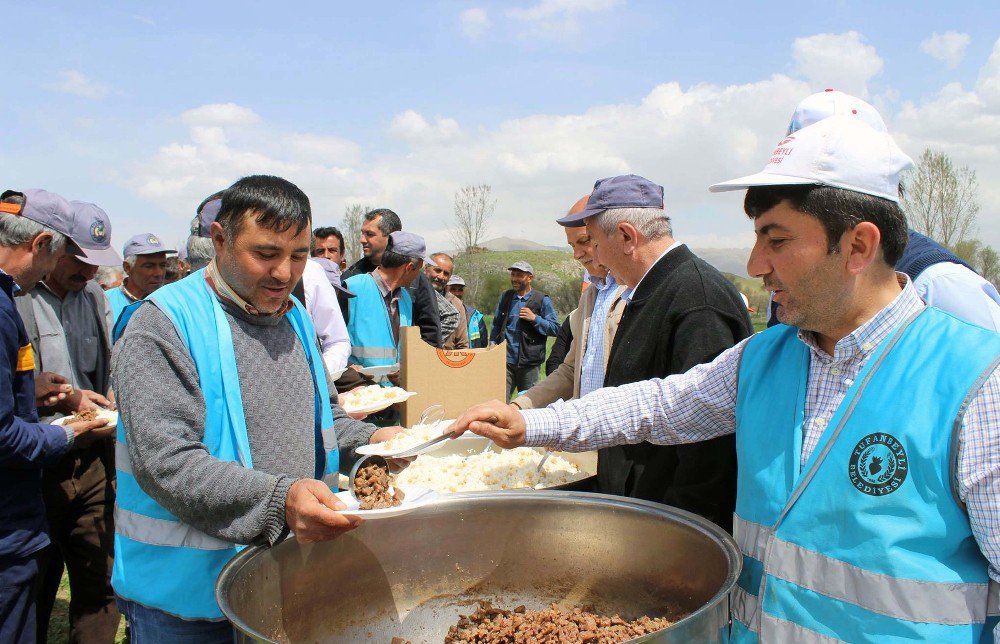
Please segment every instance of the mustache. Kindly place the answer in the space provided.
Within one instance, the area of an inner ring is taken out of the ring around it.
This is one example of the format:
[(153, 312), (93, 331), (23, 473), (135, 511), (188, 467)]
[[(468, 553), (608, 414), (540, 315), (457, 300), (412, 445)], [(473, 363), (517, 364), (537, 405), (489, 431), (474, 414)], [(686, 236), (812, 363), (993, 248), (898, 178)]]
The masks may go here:
[(784, 290), (784, 286), (779, 282), (775, 280), (770, 280), (765, 278), (763, 283), (765, 289), (772, 290)]

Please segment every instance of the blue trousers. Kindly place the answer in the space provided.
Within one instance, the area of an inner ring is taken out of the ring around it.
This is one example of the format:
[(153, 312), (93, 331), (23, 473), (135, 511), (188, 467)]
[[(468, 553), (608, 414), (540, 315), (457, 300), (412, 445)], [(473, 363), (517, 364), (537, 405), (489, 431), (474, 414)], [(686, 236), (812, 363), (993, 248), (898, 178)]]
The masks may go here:
[(234, 640), (234, 631), (229, 621), (186, 620), (155, 609), (150, 608), (116, 595), (119, 611), (125, 616), (129, 630), (129, 640), (131, 644), (174, 644), (182, 642), (186, 644), (231, 644)]
[(4, 644), (33, 644), (36, 640), (36, 608), (37, 578), (39, 573), (38, 552), (26, 557), (0, 557), (0, 641)]

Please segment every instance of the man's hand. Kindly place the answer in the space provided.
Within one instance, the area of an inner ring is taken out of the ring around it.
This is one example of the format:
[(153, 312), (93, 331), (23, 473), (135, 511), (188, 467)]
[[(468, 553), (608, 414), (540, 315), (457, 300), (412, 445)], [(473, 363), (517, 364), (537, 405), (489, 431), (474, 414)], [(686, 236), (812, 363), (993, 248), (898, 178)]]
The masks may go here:
[(401, 373), (399, 371), (387, 374), (386, 378), (395, 386), (400, 386)]
[(71, 429), (74, 433), (74, 439), (73, 448), (79, 448), (85, 447), (98, 440), (114, 436), (116, 432), (116, 425), (108, 425), (106, 419), (98, 419), (91, 421), (78, 421), (71, 423), (66, 423), (64, 426)]
[(370, 444), (374, 444), (384, 442), (389, 440), (404, 430), (404, 428), (400, 426), (392, 426), (380, 428), (373, 433), (369, 441)]
[(467, 430), (488, 438), (501, 447), (509, 449), (524, 445), (525, 439), (525, 424), (522, 414), (512, 406), (497, 400), (495, 400), (469, 408), (445, 431), (463, 433)]
[(311, 479), (301, 479), (292, 484), (287, 493), (285, 511), (287, 524), (300, 543), (310, 543), (332, 539), (359, 526), (363, 522), (360, 517), (344, 515), (338, 512), (346, 509), (345, 505), (337, 499), (326, 484), (320, 481)]
[(108, 398), (92, 390), (81, 389), (77, 389), (70, 394), (63, 400), (59, 403), (58, 407), (63, 410), (70, 413), (76, 413), (90, 409), (102, 408), (106, 409), (114, 405)]
[(73, 388), (66, 377), (52, 372), (40, 372), (35, 378), (35, 393), (36, 405), (39, 407), (49, 407), (54, 405), (64, 399), (73, 392)]
[(537, 316), (532, 310), (524, 306), (519, 311), (519, 319), (527, 321), (534, 322)]

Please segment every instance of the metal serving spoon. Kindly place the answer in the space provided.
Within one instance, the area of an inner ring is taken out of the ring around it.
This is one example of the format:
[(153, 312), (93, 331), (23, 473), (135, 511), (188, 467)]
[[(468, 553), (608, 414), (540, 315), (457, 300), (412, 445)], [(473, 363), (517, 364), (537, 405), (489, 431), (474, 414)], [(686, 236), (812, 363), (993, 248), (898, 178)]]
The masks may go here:
[(377, 455), (366, 455), (356, 461), (349, 475), (349, 490), (353, 498), (360, 503), (361, 500), (356, 491), (356, 478), (359, 471), (364, 467), (370, 465), (375, 465), (383, 469), (388, 477), (390, 471), (388, 462), (383, 456)]

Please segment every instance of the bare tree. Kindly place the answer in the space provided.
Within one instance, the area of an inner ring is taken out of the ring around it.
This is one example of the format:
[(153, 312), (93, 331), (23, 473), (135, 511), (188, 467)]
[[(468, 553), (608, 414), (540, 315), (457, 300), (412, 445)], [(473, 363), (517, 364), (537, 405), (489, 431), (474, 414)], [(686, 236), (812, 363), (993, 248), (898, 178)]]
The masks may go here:
[(495, 211), (497, 200), (492, 197), (491, 186), (487, 184), (463, 186), (455, 195), (454, 208), (455, 226), (448, 231), (457, 252), (469, 252), (477, 248), (488, 224)]
[(911, 227), (949, 247), (953, 247), (974, 232), (976, 217), (980, 209), (977, 197), (978, 185), (975, 172), (966, 166), (955, 168), (946, 154), (925, 149), (915, 169), (910, 172), (904, 196), (903, 203)]
[(345, 212), (341, 226), (341, 230), (345, 238), (345, 253), (349, 263), (353, 263), (361, 257), (360, 232), (363, 221), (363, 216), (374, 207), (359, 203), (351, 203), (345, 205)]

